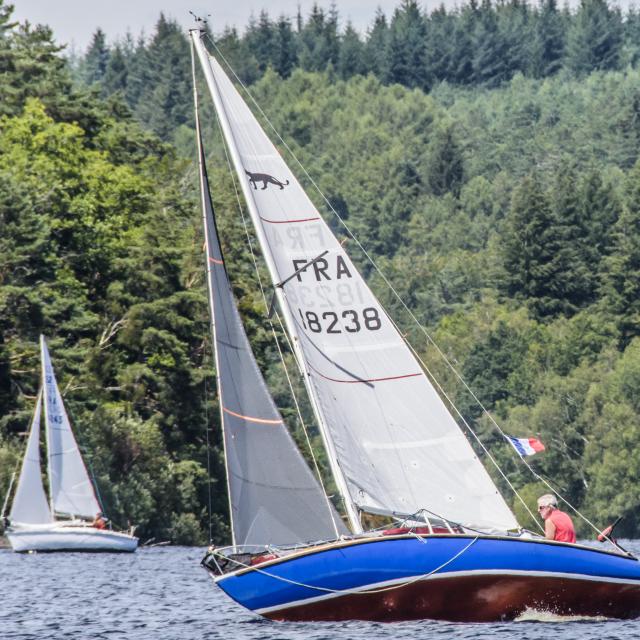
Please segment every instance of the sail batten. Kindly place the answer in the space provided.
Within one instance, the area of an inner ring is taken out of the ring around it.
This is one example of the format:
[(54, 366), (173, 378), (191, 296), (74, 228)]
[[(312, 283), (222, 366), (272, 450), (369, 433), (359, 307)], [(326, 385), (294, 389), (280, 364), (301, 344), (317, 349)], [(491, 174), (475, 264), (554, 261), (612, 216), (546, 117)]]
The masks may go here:
[(218, 237), (210, 194), (197, 110), (196, 98), (196, 120), (206, 257), (207, 261), (207, 280), (217, 374), (218, 393), (221, 415), (233, 538), (234, 545), (294, 544), (334, 538), (346, 531), (337, 513), (315, 479), (288, 431), (263, 379), (253, 355), (234, 300)]
[[(388, 513), (413, 513), (426, 508), (446, 519), (480, 529), (503, 530), (517, 528), (517, 522), (467, 440), (395, 326), (215, 58), (209, 56), (196, 36), (194, 40), (261, 248), (271, 276), (327, 449), (338, 486), (345, 499), (353, 529), (358, 527), (356, 509)], [(434, 446), (410, 448), (403, 443), (433, 439)], [(384, 447), (365, 446), (365, 442), (384, 443)], [(287, 277), (286, 285), (278, 286)]]

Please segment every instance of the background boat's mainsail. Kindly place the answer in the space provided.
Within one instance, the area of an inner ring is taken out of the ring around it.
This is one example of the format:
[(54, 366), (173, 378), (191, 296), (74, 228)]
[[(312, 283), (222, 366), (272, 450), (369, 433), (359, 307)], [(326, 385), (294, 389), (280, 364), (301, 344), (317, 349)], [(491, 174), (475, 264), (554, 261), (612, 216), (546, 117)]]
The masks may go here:
[(51, 503), (54, 512), (91, 518), (101, 510), (79, 449), (72, 431), (55, 377), (45, 339), (41, 335), (41, 351), (45, 415), (48, 455), (48, 467), (50, 487)]
[(289, 330), (293, 335), (297, 354), (326, 436), (335, 454), (348, 491), (347, 499), (365, 512), (410, 514), (425, 508), (449, 520), (485, 530), (503, 530), (517, 527), (517, 522), (470, 445), (396, 329), (328, 227), (217, 61), (205, 53), (201, 40), (194, 38), (230, 151), (274, 284), (285, 280), (306, 263), (326, 252), (324, 256), (285, 285), (280, 298)]
[(255, 360), (237, 310), (224, 264), (214, 219), (203, 150), (198, 127), (202, 194), (206, 243), (208, 287), (210, 299), (217, 367), (219, 399), (222, 418), (234, 545), (289, 544), (335, 538), (338, 533), (347, 533), (339, 516), (324, 494), (293, 441), (269, 392)]
[(37, 400), (21, 470), (9, 517), (12, 523), (37, 524), (44, 524), (52, 521), (52, 517), (42, 481), (40, 455), (40, 429), (42, 398), (42, 391), (40, 391)]

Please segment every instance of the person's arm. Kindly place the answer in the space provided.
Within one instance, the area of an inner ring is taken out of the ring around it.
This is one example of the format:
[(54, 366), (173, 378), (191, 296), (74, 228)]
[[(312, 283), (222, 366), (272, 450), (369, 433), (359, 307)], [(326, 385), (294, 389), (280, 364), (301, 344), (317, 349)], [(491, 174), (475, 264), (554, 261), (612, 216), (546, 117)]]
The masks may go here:
[(554, 540), (556, 532), (556, 526), (552, 521), (550, 517), (545, 520), (545, 538), (550, 540)]

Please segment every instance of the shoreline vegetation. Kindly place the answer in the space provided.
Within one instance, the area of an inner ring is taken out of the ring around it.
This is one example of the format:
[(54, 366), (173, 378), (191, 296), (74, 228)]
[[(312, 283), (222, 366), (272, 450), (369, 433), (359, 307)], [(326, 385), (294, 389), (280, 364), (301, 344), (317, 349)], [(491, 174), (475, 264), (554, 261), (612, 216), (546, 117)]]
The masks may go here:
[[(264, 12), (241, 33), (231, 29), (211, 36), (340, 215), (379, 264), (402, 298), (505, 431), (518, 437), (539, 437), (547, 451), (532, 458), (532, 465), (590, 518), (603, 527), (622, 514), (619, 536), (638, 537), (640, 458), (640, 161), (640, 16), (634, 8), (625, 13), (600, 0), (584, 0), (571, 12), (548, 0), (539, 4), (482, 2), (426, 13), (418, 3), (404, 0), (392, 15), (376, 14), (364, 36), (341, 22), (337, 11), (316, 6), (308, 16), (272, 18)], [(182, 27), (161, 15), (150, 38), (112, 40), (98, 29), (86, 54), (69, 58), (47, 27), (14, 23), (11, 5), (0, 0), (0, 327), (0, 492), (3, 496), (20, 459), (39, 381), (38, 334), (47, 334), (70, 417), (100, 491), (105, 510), (117, 527), (136, 522), (139, 536), (189, 545), (228, 541), (227, 502), (201, 248), (202, 242), (196, 179), (189, 48)], [(221, 234), (230, 273), (251, 340), (274, 396), (296, 438), (302, 437), (269, 333), (229, 174), (217, 130), (205, 130)], [(531, 506), (544, 490), (528, 476), (499, 435), (351, 242), (347, 249), (455, 403)], [(497, 478), (523, 527), (535, 526)], [(317, 193), (309, 192), (340, 234), (340, 226)], [(318, 434), (313, 445), (326, 469)]]

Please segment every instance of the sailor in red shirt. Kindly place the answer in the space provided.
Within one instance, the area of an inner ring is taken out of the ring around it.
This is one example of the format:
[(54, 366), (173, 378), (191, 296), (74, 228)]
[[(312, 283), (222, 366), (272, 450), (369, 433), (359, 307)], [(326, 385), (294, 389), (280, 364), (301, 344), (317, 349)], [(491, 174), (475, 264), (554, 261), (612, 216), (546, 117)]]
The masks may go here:
[(106, 529), (106, 522), (101, 512), (98, 512), (95, 517), (92, 523), (91, 524), (92, 527), (102, 530)]
[(569, 515), (561, 511), (557, 507), (557, 500), (555, 496), (551, 494), (542, 495), (538, 500), (538, 511), (545, 522), (545, 536), (547, 539), (566, 542), (575, 543), (576, 539), (575, 531), (573, 523)]

